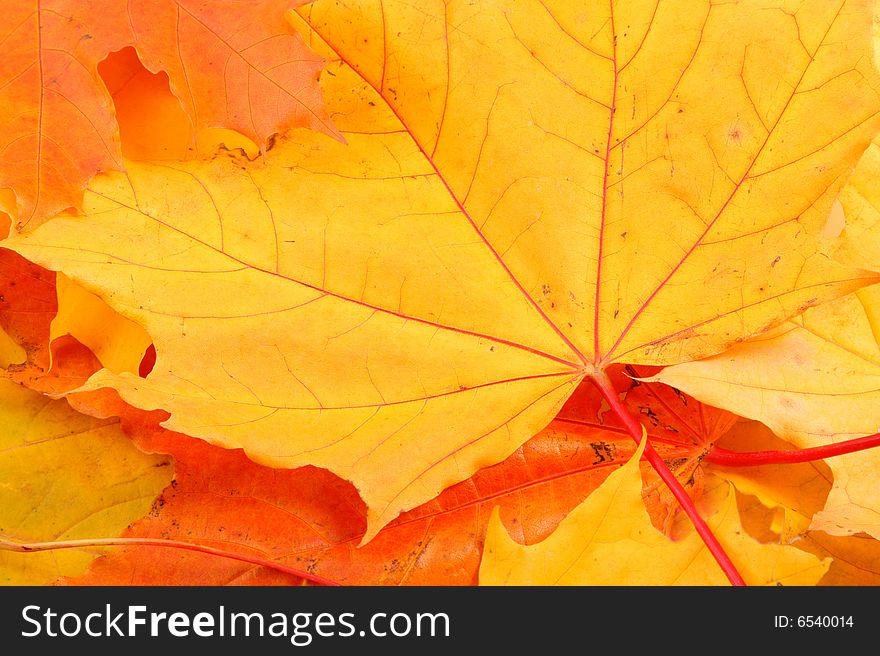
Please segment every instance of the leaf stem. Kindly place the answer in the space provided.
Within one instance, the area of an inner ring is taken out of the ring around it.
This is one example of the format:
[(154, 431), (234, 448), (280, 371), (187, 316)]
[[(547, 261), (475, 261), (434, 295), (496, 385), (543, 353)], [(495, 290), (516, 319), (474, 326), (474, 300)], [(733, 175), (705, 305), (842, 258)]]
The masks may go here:
[[(736, 586), (746, 586), (745, 582), (717, 539), (698, 512), (693, 501), (673, 473), (652, 446), (648, 439), (644, 452), (644, 456), (671, 491), (693, 524), (697, 532), (731, 583)], [(643, 431), (641, 425), (622, 404), (611, 381), (601, 369), (591, 374), (591, 379), (616, 415), (624, 424), (630, 434), (637, 443), (641, 442)]]
[(713, 446), (704, 458), (705, 461), (724, 466), (743, 467), (773, 464), (789, 464), (809, 462), (826, 458), (873, 448), (880, 446), (880, 432), (876, 434), (817, 447), (788, 450), (776, 450), (749, 452), (736, 452)]
[(147, 546), (173, 548), (194, 551), (227, 558), (249, 563), (299, 577), (320, 585), (331, 586), (339, 586), (339, 583), (312, 573), (283, 565), (274, 561), (256, 556), (233, 552), (195, 543), (167, 539), (137, 538), (102, 538), (37, 542), (25, 542), (12, 540), (0, 537), (0, 550), (26, 553), (64, 549), (112, 546)]

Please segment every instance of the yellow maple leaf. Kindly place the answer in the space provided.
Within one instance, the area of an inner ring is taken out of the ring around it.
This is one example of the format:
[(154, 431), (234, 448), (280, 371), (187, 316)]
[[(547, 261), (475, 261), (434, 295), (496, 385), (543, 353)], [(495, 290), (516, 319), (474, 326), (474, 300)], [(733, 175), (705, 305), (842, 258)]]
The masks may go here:
[(89, 548), (40, 553), (16, 553), (6, 550), (10, 542), (37, 541), (119, 535), (131, 522), (147, 513), (154, 500), (171, 481), (170, 461), (166, 456), (148, 455), (140, 452), (121, 431), (118, 420), (99, 420), (74, 412), (64, 400), (53, 400), (4, 379), (0, 381), (0, 543), (0, 575), (0, 582), (6, 585), (42, 585), (60, 577), (80, 574), (99, 553)]
[[(771, 526), (781, 544), (790, 544), (799, 539), (808, 531), (813, 517), (823, 506), (832, 486), (833, 475), (823, 461), (799, 463), (763, 464), (747, 467), (726, 467), (722, 464), (712, 463), (712, 473), (732, 483), (738, 492), (754, 496), (761, 504), (777, 513)], [(766, 425), (754, 420), (740, 420), (715, 446), (723, 448), (729, 446), (737, 451), (760, 452), (792, 450), (792, 446), (774, 435)]]
[[(667, 367), (650, 380), (665, 382), (707, 403), (762, 421), (781, 437), (802, 448), (819, 447), (880, 432), (880, 285), (873, 285), (807, 311), (765, 335), (703, 360)], [(880, 145), (875, 141), (864, 153), (833, 209), (826, 224), (827, 250), (840, 262), (880, 271), (880, 158)], [(876, 472), (880, 466), (880, 454), (873, 450), (828, 459), (836, 481), (823, 510), (815, 516), (811, 527), (841, 536), (861, 532), (880, 538), (880, 499), (876, 494)]]

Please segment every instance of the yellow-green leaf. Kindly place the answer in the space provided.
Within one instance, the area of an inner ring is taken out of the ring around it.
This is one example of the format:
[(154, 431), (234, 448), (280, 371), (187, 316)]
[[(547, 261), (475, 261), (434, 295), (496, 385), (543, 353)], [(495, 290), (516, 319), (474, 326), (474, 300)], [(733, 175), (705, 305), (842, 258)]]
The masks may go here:
[[(54, 400), (0, 378), (0, 537), (17, 541), (41, 541), (119, 536), (128, 525), (145, 514), (155, 499), (171, 481), (170, 461), (165, 457), (141, 453), (121, 431), (117, 420), (99, 420), (74, 412), (64, 400)], [(39, 553), (16, 553), (0, 550), (0, 582), (7, 585), (43, 585), (61, 576), (79, 575), (99, 553), (92, 549), (66, 549)]]

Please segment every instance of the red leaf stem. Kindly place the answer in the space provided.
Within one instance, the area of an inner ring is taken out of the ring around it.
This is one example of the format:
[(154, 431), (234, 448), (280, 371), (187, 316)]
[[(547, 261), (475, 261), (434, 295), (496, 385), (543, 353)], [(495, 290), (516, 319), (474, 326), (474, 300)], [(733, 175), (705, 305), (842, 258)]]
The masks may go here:
[(0, 538), (0, 550), (24, 553), (62, 549), (113, 546), (146, 546), (174, 548), (194, 551), (227, 558), (249, 563), (299, 577), (320, 585), (331, 586), (339, 586), (339, 583), (312, 573), (287, 566), (265, 558), (225, 550), (195, 543), (164, 539), (138, 538), (103, 538), (53, 541), (43, 542), (23, 542)]
[[(692, 500), (675, 476), (652, 446), (648, 439), (644, 452), (644, 456), (671, 491), (692, 522), (697, 532), (732, 584), (736, 586), (746, 586), (745, 582), (717, 539), (698, 512)], [(591, 379), (614, 412), (623, 423), (636, 443), (640, 443), (643, 435), (642, 427), (622, 404), (612, 383), (603, 370), (598, 370), (591, 375)]]
[(821, 446), (801, 449), (760, 451), (752, 452), (736, 452), (713, 446), (704, 458), (705, 461), (724, 466), (741, 467), (774, 464), (791, 464), (808, 462), (873, 448), (880, 446), (880, 432), (872, 435)]

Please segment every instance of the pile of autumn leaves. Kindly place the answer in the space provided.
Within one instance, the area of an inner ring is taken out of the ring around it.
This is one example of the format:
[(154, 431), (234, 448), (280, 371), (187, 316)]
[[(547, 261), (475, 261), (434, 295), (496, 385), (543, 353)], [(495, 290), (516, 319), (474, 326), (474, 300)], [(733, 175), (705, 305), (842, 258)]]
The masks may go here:
[[(13, 2), (3, 25), (0, 73), (0, 202), (10, 232), (0, 250), (0, 580), (7, 584), (476, 584), (724, 585), (727, 579), (666, 485), (641, 458), (624, 413), (636, 420), (748, 584), (880, 584), (880, 450), (836, 448), (880, 429), (880, 183), (880, 82), (872, 54), (873, 2), (849, 0), (800, 9), (670, 2), (640, 9), (611, 2), (346, 3), (228, 2)], [(621, 408), (603, 398), (593, 378), (611, 385)], [(815, 458), (772, 453), (794, 449), (814, 449)]]

